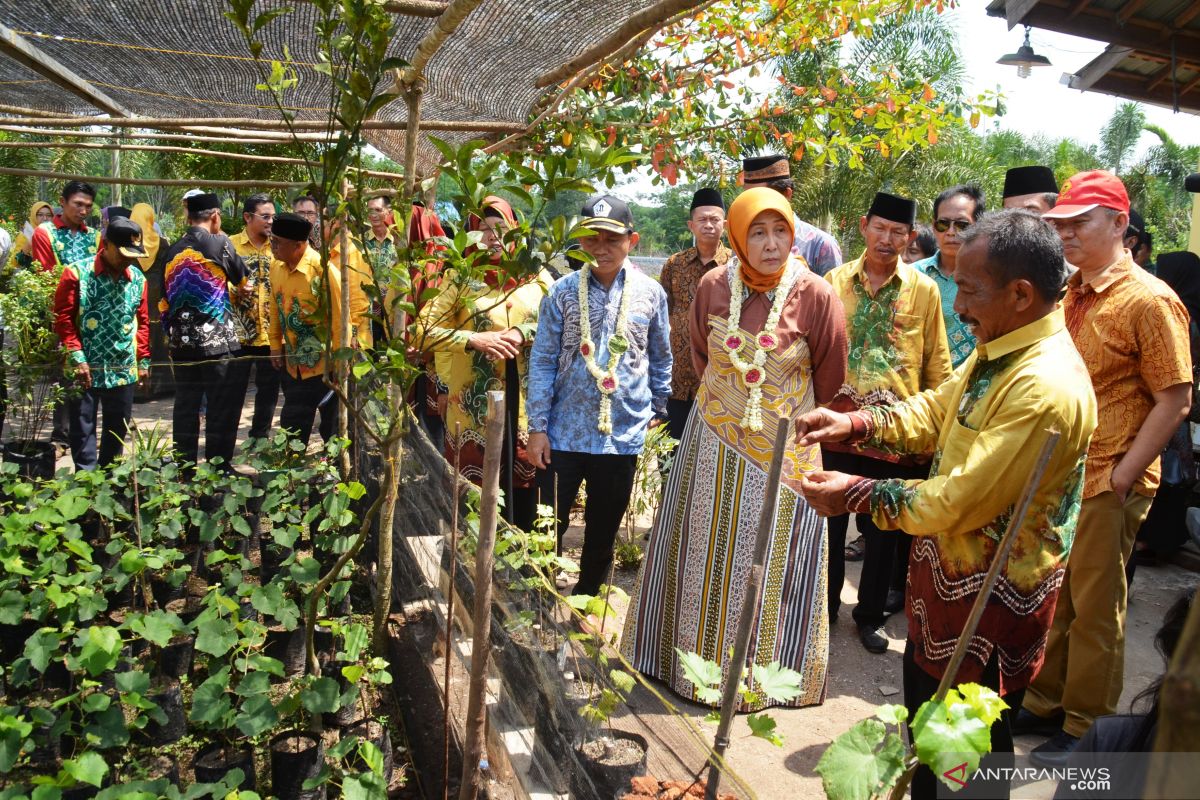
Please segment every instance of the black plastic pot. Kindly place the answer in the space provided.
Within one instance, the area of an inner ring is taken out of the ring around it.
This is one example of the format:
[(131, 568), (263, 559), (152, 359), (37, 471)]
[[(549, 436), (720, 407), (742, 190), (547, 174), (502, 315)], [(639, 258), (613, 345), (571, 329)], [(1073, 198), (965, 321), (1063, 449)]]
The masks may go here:
[(157, 704), (166, 717), (166, 722), (161, 724), (151, 719), (142, 733), (151, 745), (166, 745), (179, 740), (187, 731), (187, 721), (184, 711), (180, 685), (177, 681), (169, 681), (151, 692), (147, 699)]
[(198, 751), (193, 762), (193, 770), (197, 783), (214, 783), (223, 779), (228, 772), (234, 769), (242, 769), (243, 779), (238, 790), (255, 791), (257, 783), (252, 749), (249, 744), (226, 746), (219, 743), (211, 743)]
[(304, 782), (317, 776), (324, 765), (324, 747), (320, 736), (307, 731), (291, 730), (279, 734), (270, 740), (270, 765), (272, 777), (272, 794), (283, 800), (324, 800), (326, 793), (324, 785), (310, 790), (302, 789)]
[(34, 620), (27, 619), (12, 625), (0, 625), (0, 657), (6, 663), (10, 663), (22, 654), (26, 641), (39, 629), (40, 623)]
[(177, 679), (184, 677), (190, 674), (194, 656), (195, 634), (185, 634), (174, 638), (163, 648), (159, 656), (157, 671), (160, 676)]
[[(352, 703), (341, 708), (335, 713), (324, 713), (322, 717), (323, 723), (327, 728), (344, 728), (358, 721), (360, 712), (357, 703)], [(322, 669), (322, 674), (333, 678), (337, 683), (339, 696), (345, 695), (350, 689), (350, 684), (343, 676), (341, 671), (345, 664), (341, 662), (326, 660)]]
[[(576, 750), (576, 755), (583, 766), (583, 775), (574, 775), (572, 781), (590, 781), (594, 790), (594, 795), (602, 800), (616, 800), (628, 793), (630, 784), (632, 778), (646, 774), (647, 758), (647, 742), (641, 735), (623, 731), (611, 731), (611, 738), (620, 742), (630, 742), (641, 750), (640, 758), (633, 763), (608, 763), (606, 759), (606, 750), (602, 739), (594, 739)], [(581, 796), (589, 796), (593, 794), (584, 787), (577, 787), (573, 794)]]
[[(378, 720), (373, 718), (360, 718), (352, 723), (342, 731), (342, 739), (354, 736), (372, 743), (380, 750), (383, 756), (383, 777), (386, 784), (390, 784), (394, 767), (394, 756), (389, 732), (386, 726)], [(362, 772), (368, 769), (367, 765), (359, 756), (356, 748), (345, 759), (347, 765), (353, 772)]]
[(3, 462), (16, 464), (21, 475), (29, 479), (49, 480), (55, 475), (56, 451), (54, 444), (47, 442), (24, 440), (16, 440), (2, 444)]
[(296, 676), (304, 673), (306, 668), (306, 650), (303, 627), (290, 631), (277, 627), (267, 629), (266, 639), (264, 647), (264, 654), (283, 662), (286, 676)]

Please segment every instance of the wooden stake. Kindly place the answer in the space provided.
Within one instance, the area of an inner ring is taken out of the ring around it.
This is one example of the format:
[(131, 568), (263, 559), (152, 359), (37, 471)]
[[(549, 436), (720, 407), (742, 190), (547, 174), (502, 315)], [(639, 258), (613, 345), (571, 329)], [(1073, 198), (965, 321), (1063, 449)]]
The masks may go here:
[(782, 416), (778, 421), (773, 450), (756, 536), (753, 560), (747, 580), (730, 666), (723, 691), (720, 720), (714, 741), (713, 756), (706, 791), (706, 800), (717, 800), (723, 755), (729, 744), (729, 734), (738, 700), (738, 689), (745, 666), (758, 600), (761, 594), (763, 574), (767, 551), (775, 518), (784, 457), (790, 436), (791, 420)]
[(475, 560), (475, 603), (473, 619), (474, 625), (471, 656), (471, 670), (462, 779), (460, 785), (459, 800), (475, 800), (483, 786), (479, 766), (484, 754), (484, 735), (486, 723), (486, 708), (484, 697), (490, 648), (493, 560), (499, 498), (499, 476), (505, 420), (505, 392), (488, 390), (488, 406), (479, 529)]
[[(227, 136), (207, 136), (176, 133), (142, 133), (130, 132), (126, 137), (130, 139), (145, 139), (167, 141), (178, 141), (267, 146), (272, 145), (290, 145), (294, 143), (292, 139), (276, 138), (243, 138)], [(36, 136), (82, 138), (111, 138), (111, 134), (104, 132), (20, 127), (16, 126), (0, 125), (0, 131)], [(54, 143), (34, 143), (52, 147)], [(0, 122), (4, 121), (4, 117), (0, 117)], [(311, 141), (326, 141), (323, 139)], [(301, 139), (306, 142), (311, 140)]]
[(449, 796), (451, 707), (450, 703), (451, 669), (451, 660), (453, 639), (455, 580), (457, 568), (457, 557), (459, 510), (461, 499), (458, 489), (460, 477), (461, 429), (461, 422), (455, 422), (455, 446), (452, 482), (452, 508), (451, 537), (449, 557), (449, 585), (447, 599), (446, 645), (444, 671), (444, 694), (445, 710), (443, 732), (444, 749), (443, 776), (443, 800), (448, 800)]

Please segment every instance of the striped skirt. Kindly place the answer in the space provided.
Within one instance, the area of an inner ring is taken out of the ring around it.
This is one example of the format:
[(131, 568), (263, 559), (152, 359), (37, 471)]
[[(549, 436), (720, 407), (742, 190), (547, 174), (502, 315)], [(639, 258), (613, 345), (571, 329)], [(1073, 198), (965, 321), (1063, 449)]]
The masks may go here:
[[(676, 454), (624, 628), (621, 653), (642, 673), (664, 680), (678, 695), (700, 703), (692, 684), (685, 679), (675, 648), (721, 663), (727, 677), (730, 655), (739, 625), (767, 477), (765, 469), (719, 439), (705, 421), (698, 405), (690, 417)], [(756, 664), (765, 666), (775, 661), (802, 674), (802, 693), (786, 705), (799, 706), (818, 704), (825, 699), (828, 650), (828, 627), (826, 582), (827, 540), (825, 523), (796, 491), (783, 484), (767, 554), (762, 591), (753, 618), (749, 652)], [(753, 705), (740, 701), (739, 711), (753, 711), (775, 703), (761, 697)], [(754, 689), (748, 675), (742, 678)]]

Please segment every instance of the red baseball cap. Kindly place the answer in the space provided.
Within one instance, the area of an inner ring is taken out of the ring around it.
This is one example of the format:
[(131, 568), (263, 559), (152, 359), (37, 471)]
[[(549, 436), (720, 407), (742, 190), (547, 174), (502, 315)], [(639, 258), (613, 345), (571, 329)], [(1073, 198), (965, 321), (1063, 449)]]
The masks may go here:
[(1062, 183), (1055, 207), (1043, 214), (1043, 218), (1060, 219), (1070, 218), (1087, 212), (1098, 207), (1104, 207), (1129, 214), (1130, 204), (1127, 192), (1123, 183), (1115, 174), (1102, 170), (1091, 170), (1078, 173)]

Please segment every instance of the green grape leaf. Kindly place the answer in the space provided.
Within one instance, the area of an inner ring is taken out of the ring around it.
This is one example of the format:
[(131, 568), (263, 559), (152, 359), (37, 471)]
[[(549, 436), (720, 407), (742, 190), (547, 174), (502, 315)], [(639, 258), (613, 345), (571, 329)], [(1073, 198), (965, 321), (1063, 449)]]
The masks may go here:
[(989, 726), (999, 719), (1003, 711), (1009, 707), (994, 690), (988, 687), (973, 683), (966, 683), (958, 686), (957, 691), (965, 702), (973, 708), (976, 716)]
[(269, 730), (278, 723), (279, 717), (277, 712), (269, 697), (265, 695), (254, 695), (244, 702), (234, 721), (238, 729), (246, 736), (253, 738)]
[(230, 696), (226, 690), (230, 670), (226, 667), (221, 669), (201, 684), (194, 692), (190, 717), (192, 721), (204, 726), (218, 727), (232, 708)]
[(783, 738), (776, 732), (777, 724), (773, 718), (765, 714), (749, 714), (747, 720), (752, 736), (763, 739), (778, 747), (783, 747)]
[(369, 632), (366, 626), (359, 623), (352, 623), (346, 626), (344, 633), (343, 651), (337, 655), (340, 660), (352, 662), (357, 661), (367, 643), (369, 636)]
[(122, 642), (119, 631), (115, 628), (104, 626), (92, 626), (87, 629), (86, 634), (81, 634), (83, 644), (79, 657), (79, 662), (92, 677), (96, 677), (115, 666), (122, 646)]
[(990, 726), (983, 721), (972, 706), (962, 701), (957, 692), (950, 690), (944, 702), (927, 701), (918, 709), (912, 724), (914, 746), (919, 760), (931, 769), (946, 786), (958, 787), (942, 774), (966, 762), (968, 775), (975, 771), (982, 755), (991, 751)]
[(5, 715), (0, 717), (0, 773), (8, 773), (14, 766), (20, 754), (24, 740), (29, 736), (33, 729), (33, 725), (22, 717)]
[(684, 673), (684, 679), (692, 683), (696, 688), (698, 700), (708, 703), (715, 703), (721, 701), (721, 692), (719, 688), (722, 680), (721, 666), (716, 663), (708, 660), (695, 653), (688, 653), (676, 648), (676, 653)]
[(22, 620), (26, 606), (24, 596), (15, 590), (9, 589), (0, 594), (0, 624), (9, 625), (16, 625)]
[(129, 628), (135, 634), (160, 648), (168, 645), (172, 637), (184, 629), (184, 624), (179, 616), (168, 611), (157, 610), (135, 617), (129, 621)]
[(133, 694), (144, 695), (149, 691), (150, 685), (150, 677), (147, 673), (140, 671), (126, 671), (115, 674), (115, 683), (120, 693), (125, 694)]
[(765, 667), (756, 664), (753, 669), (753, 680), (757, 692), (774, 701), (784, 703), (792, 700), (800, 695), (802, 690), (801, 686), (802, 676), (796, 671), (780, 665), (776, 660)]
[(236, 645), (238, 638), (234, 624), (230, 620), (220, 617), (210, 617), (199, 622), (197, 626), (198, 632), (194, 649), (218, 657), (222, 656)]
[(315, 680), (312, 685), (301, 693), (301, 698), (305, 709), (311, 713), (332, 713), (338, 710), (340, 701), (338, 684), (334, 679), (327, 677), (320, 677)]
[(898, 725), (902, 724), (907, 720), (908, 714), (907, 708), (902, 705), (895, 704), (891, 705), (884, 705), (877, 708), (875, 713), (875, 717), (883, 722)]
[(81, 783), (85, 783), (99, 788), (108, 772), (109, 768), (102, 757), (97, 753), (88, 751), (73, 759), (63, 760), (63, 770), (76, 781)]
[(815, 769), (821, 776), (824, 790), (828, 800), (867, 800), (875, 796), (885, 795), (904, 769), (904, 747), (898, 736), (888, 733), (885, 725), (877, 719), (864, 719), (837, 737), (824, 752)]
[(379, 800), (387, 795), (387, 788), (385, 782), (381, 776), (369, 772), (351, 776), (345, 778), (342, 787), (342, 795), (345, 800)]
[(39, 673), (45, 671), (52, 657), (58, 654), (61, 644), (61, 639), (58, 632), (49, 628), (42, 628), (31, 636), (26, 642), (23, 653), (29, 660), (31, 664)]

